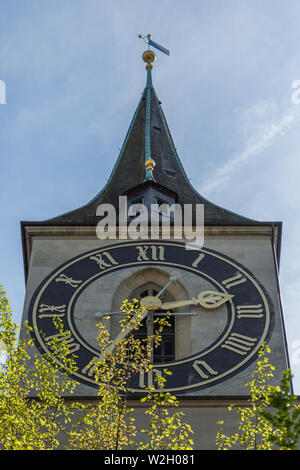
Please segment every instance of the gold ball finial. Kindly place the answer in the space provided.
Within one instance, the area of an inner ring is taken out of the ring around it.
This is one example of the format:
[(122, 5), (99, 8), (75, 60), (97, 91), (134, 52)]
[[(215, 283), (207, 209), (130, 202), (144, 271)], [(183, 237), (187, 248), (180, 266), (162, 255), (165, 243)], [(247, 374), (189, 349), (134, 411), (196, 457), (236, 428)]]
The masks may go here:
[(150, 68), (152, 69), (153, 68), (152, 61), (153, 63), (156, 59), (156, 56), (154, 52), (150, 50), (148, 50), (143, 53), (142, 57), (144, 61), (147, 64), (145, 68), (147, 69)]
[(150, 158), (146, 160), (145, 165), (147, 171), (153, 171), (153, 169), (155, 166), (155, 161), (151, 158)]

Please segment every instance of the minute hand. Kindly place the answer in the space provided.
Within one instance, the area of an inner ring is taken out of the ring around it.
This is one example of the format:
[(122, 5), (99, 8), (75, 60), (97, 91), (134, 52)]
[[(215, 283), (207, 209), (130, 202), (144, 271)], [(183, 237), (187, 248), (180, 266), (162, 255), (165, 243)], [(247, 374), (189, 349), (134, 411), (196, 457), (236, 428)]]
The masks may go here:
[[(137, 323), (138, 320), (140, 322), (147, 316), (148, 312), (147, 310), (143, 310), (143, 311), (138, 313), (134, 315), (128, 323), (121, 331), (110, 345), (104, 350), (105, 354), (110, 353), (112, 353), (117, 344), (123, 339), (133, 330)], [(100, 356), (100, 360), (104, 360), (104, 354), (103, 352)]]
[(204, 291), (199, 293), (198, 297), (195, 297), (189, 300), (169, 302), (162, 304), (160, 308), (164, 310), (168, 310), (170, 309), (177, 308), (189, 305), (195, 305), (199, 304), (203, 307), (212, 309), (213, 308), (217, 308), (233, 297), (233, 296), (229, 294), (212, 291)]

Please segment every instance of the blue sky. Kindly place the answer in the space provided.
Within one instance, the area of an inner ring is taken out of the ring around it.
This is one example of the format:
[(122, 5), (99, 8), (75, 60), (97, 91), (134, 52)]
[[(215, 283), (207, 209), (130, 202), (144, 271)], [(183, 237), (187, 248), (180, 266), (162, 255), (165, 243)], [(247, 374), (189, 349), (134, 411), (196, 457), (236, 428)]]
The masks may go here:
[(0, 79), (6, 83), (6, 104), (0, 104), (0, 213), (1, 217), (0, 278), (14, 309), (16, 320), (20, 323), (25, 290), (19, 221), (24, 220), (45, 220), (85, 204), (104, 186), (119, 152), (145, 83), (145, 71), (141, 56), (146, 45), (136, 37), (138, 33), (151, 33), (154, 40), (171, 50), (170, 57), (158, 53), (153, 74), (154, 86), (160, 99), (180, 157), (194, 187), (212, 202), (255, 220), (283, 221), (283, 237), (280, 276), (287, 334), (296, 393), (300, 394), (300, 317), (298, 298), (300, 288), (299, 215), (300, 187), (300, 105), (292, 102), (292, 82), (300, 79), (300, 3), (296, 0), (165, 0), (122, 0), (0, 0)]

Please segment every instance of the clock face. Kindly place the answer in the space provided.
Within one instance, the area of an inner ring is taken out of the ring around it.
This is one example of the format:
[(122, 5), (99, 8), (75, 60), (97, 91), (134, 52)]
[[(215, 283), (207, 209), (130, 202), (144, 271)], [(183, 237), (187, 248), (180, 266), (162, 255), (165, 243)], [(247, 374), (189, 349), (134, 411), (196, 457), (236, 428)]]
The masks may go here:
[[(32, 298), (29, 309), (29, 323), (32, 327), (35, 343), (41, 352), (51, 354), (51, 342), (55, 336), (60, 339), (53, 323), (54, 316), (61, 319), (64, 330), (68, 332), (67, 338), (70, 354), (74, 352), (78, 369), (73, 378), (89, 386), (98, 387), (93, 378), (91, 364), (101, 356), (101, 352), (97, 346), (89, 341), (76, 318), (76, 305), (85, 292), (95, 283), (120, 270), (154, 268), (163, 268), (180, 271), (186, 277), (192, 275), (199, 279), (199, 289), (194, 294), (193, 299), (166, 304), (174, 313), (179, 306), (198, 303), (202, 300), (196, 314), (202, 327), (193, 329), (192, 336), (198, 338), (195, 344), (200, 345), (192, 350), (191, 354), (162, 363), (156, 363), (152, 371), (140, 375), (132, 379), (131, 390), (143, 393), (149, 385), (153, 385), (153, 373), (161, 373), (166, 368), (173, 373), (166, 376), (165, 390), (169, 390), (175, 393), (189, 392), (213, 386), (234, 376), (254, 361), (263, 342), (267, 342), (272, 330), (274, 313), (273, 306), (265, 289), (247, 269), (235, 261), (211, 249), (187, 250), (183, 241), (154, 241), (124, 242), (89, 251), (71, 259), (53, 271), (40, 285)], [(216, 292), (221, 300), (216, 308), (211, 308), (209, 301), (212, 292)], [(145, 300), (145, 305), (151, 307), (154, 297)], [(205, 329), (215, 332), (213, 336), (205, 333)], [(209, 286), (210, 294), (206, 294), (208, 289), (202, 289), (202, 285)]]

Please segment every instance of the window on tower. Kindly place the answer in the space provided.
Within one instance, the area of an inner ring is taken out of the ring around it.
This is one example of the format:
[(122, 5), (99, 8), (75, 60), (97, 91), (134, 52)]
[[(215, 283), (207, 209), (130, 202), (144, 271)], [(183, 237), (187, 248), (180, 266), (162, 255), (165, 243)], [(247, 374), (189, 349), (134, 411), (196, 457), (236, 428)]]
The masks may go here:
[[(168, 316), (168, 322), (169, 326), (164, 326), (161, 336), (161, 341), (158, 347), (153, 347), (153, 364), (161, 363), (173, 361), (175, 358), (175, 321), (174, 316)], [(147, 317), (143, 320), (139, 329), (133, 333), (135, 337), (141, 340), (145, 339), (155, 331), (156, 324), (155, 319), (160, 317), (167, 312), (161, 310), (157, 310), (153, 313), (149, 313)], [(151, 283), (150, 283), (135, 290), (130, 297), (140, 299), (149, 296), (155, 296), (159, 293), (160, 289), (159, 287)], [(164, 302), (172, 300), (172, 297), (166, 292), (159, 298)]]

